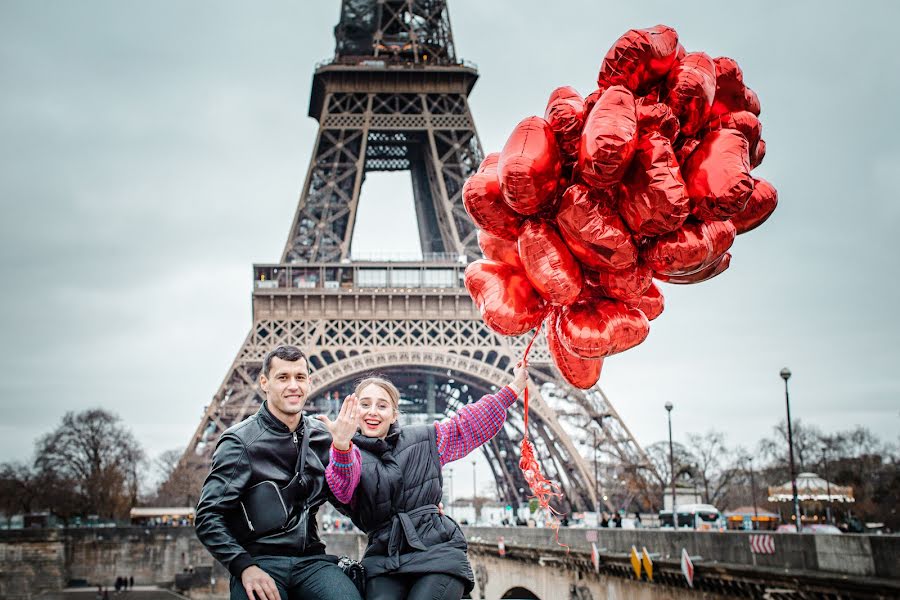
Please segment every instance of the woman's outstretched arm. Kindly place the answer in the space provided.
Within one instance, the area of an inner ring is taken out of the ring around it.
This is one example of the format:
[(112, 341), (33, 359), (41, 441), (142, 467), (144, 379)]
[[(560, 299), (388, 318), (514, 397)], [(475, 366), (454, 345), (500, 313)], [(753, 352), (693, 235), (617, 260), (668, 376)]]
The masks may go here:
[(351, 440), (357, 428), (358, 400), (355, 394), (350, 394), (345, 400), (335, 421), (331, 421), (326, 415), (320, 415), (316, 417), (324, 423), (332, 436), (332, 445), (330, 451), (330, 459), (325, 471), (325, 477), (330, 489), (338, 501), (345, 504), (350, 504), (355, 490), (359, 482), (361, 470), (361, 456), (359, 450), (352, 444)]
[(450, 462), (461, 459), (496, 435), (505, 422), (507, 410), (516, 400), (527, 384), (527, 364), (518, 363), (514, 369), (514, 380), (495, 394), (486, 395), (476, 402), (463, 406), (454, 416), (439, 422), (435, 422), (437, 447), (442, 466)]

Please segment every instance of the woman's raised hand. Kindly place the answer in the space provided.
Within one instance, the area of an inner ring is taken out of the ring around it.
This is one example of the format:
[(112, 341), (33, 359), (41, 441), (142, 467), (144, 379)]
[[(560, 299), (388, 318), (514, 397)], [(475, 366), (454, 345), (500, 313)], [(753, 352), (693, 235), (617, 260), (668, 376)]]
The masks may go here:
[(517, 363), (513, 370), (514, 377), (510, 385), (518, 395), (521, 394), (526, 387), (528, 381), (527, 360), (522, 360)]
[(338, 415), (335, 421), (331, 421), (326, 415), (318, 415), (317, 418), (325, 424), (332, 436), (334, 446), (337, 450), (346, 451), (350, 448), (351, 439), (358, 429), (358, 420), (359, 404), (356, 394), (351, 394), (345, 398)]

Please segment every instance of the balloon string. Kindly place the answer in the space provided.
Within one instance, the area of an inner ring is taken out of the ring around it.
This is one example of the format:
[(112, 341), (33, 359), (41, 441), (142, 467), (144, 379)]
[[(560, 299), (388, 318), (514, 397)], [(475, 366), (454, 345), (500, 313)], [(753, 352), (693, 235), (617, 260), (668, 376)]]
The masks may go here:
[[(563, 498), (560, 486), (555, 482), (547, 479), (541, 472), (539, 463), (536, 458), (535, 449), (528, 437), (529, 393), (527, 383), (523, 395), (524, 405), (524, 435), (521, 445), (521, 455), (519, 466), (533, 494), (533, 498), (537, 499), (540, 507), (546, 510), (550, 518), (550, 527), (554, 529), (557, 544), (564, 547), (569, 551), (569, 546), (559, 542), (559, 535), (560, 521), (558, 517), (563, 514), (549, 505), (551, 498)], [(522, 360), (524, 365), (531, 348), (543, 325), (543, 321), (537, 328), (534, 334), (526, 347)]]
[[(526, 382), (523, 398), (524, 406), (524, 421), (525, 439), (528, 439), (528, 426), (529, 404), (529, 390)], [(543, 325), (543, 320), (536, 329), (524, 352), (522, 360), (523, 364), (524, 364), (531, 348), (541, 330)]]

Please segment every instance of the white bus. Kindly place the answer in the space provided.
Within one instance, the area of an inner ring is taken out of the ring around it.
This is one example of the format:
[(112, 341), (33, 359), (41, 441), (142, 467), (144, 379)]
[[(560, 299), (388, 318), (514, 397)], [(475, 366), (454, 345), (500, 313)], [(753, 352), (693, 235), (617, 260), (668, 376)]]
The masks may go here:
[[(706, 504), (686, 504), (677, 506), (678, 527), (703, 531), (720, 531), (725, 529), (725, 523), (719, 510), (714, 506)], [(673, 528), (672, 510), (659, 511), (660, 528)]]

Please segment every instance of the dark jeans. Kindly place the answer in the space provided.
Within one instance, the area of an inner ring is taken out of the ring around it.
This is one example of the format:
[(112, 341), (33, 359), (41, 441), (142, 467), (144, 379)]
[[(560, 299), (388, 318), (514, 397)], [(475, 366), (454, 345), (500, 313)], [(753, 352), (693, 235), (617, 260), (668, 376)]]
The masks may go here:
[[(328, 555), (318, 555), (309, 557), (291, 557), (261, 556), (255, 557), (256, 564), (273, 578), (282, 600), (362, 600), (355, 586), (337, 565), (335, 557)], [(248, 600), (248, 596), (239, 578), (231, 577), (231, 600)]]
[(372, 578), (367, 581), (366, 600), (460, 600), (464, 592), (464, 581), (453, 576), (438, 573), (430, 574), (384, 575)]

